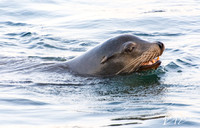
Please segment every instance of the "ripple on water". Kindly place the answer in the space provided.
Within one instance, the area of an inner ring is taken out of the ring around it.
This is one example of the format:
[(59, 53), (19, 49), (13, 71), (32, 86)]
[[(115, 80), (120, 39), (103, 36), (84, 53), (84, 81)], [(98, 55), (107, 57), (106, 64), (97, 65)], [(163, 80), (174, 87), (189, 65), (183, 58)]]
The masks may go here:
[(154, 10), (145, 12), (143, 13), (155, 13), (166, 12), (166, 10)]
[(4, 35), (11, 36), (16, 36), (20, 34), (17, 33), (8, 33)]
[(0, 101), (1, 102), (6, 102), (6, 104), (21, 105), (34, 105), (39, 106), (44, 105), (48, 105), (48, 103), (37, 101), (32, 100), (28, 99), (24, 99), (20, 98), (22, 99), (18, 98), (6, 99), (1, 98)]
[(110, 34), (125, 34), (129, 33), (137, 36), (146, 36), (150, 37), (159, 36), (168, 36), (166, 37), (173, 36), (181, 36), (185, 34), (181, 33), (164, 33), (156, 32), (150, 33), (146, 33), (138, 31), (126, 30), (116, 30), (118, 31), (110, 32)]
[[(178, 2), (164, 1), (160, 2), (153, 0), (149, 2), (140, 1), (120, 1), (116, 2), (104, 0), (100, 2), (92, 2), (88, 0), (82, 2), (79, 0), (74, 1), (60, 0), (27, 0), (26, 2), (15, 0), (11, 2), (6, 1), (0, 2), (3, 7), (0, 12), (1, 20), (6, 22), (0, 22), (0, 90), (0, 124), (13, 125), (17, 124), (42, 125), (66, 124), (73, 125), (78, 127), (85, 124), (90, 124), (91, 127), (101, 126), (142, 127), (154, 127), (153, 124), (157, 127), (199, 127), (199, 75), (199, 70), (192, 67), (200, 67), (199, 49), (200, 47), (198, 38), (199, 26), (199, 18), (197, 2), (184, 0), (183, 2)], [(166, 49), (161, 58), (166, 65), (154, 71), (135, 73), (128, 76), (117, 76), (113, 78), (104, 78), (82, 77), (74, 75), (61, 68), (57, 70), (47, 67), (48, 64), (64, 62), (100, 43), (92, 40), (104, 40), (117, 34), (133, 34), (140, 37), (149, 38), (153, 40), (161, 39), (166, 45)], [(186, 119), (182, 124), (175, 124), (175, 121), (168, 122), (163, 126), (164, 120), (171, 112), (176, 119), (177, 115), (173, 110), (180, 110), (186, 111), (190, 115), (194, 114), (194, 118)], [(115, 3), (121, 2), (120, 6)], [(112, 15), (117, 13), (121, 16)], [(42, 8), (37, 7), (42, 4)]]
[(93, 42), (85, 40), (86, 41), (80, 40), (70, 40), (62, 39), (58, 37), (53, 37), (50, 35), (40, 35), (34, 32), (21, 32), (19, 33), (8, 33), (4, 35), (8, 36), (10, 37), (6, 39), (10, 39), (11, 37), (19, 42), (15, 43), (17, 42), (12, 42), (8, 44), (9, 43), (4, 42), (4, 45), (7, 45), (12, 46), (10, 45), (17, 46), (21, 46), (22, 43), (23, 45), (23, 47), (30, 49), (51, 49), (67, 51), (82, 52), (86, 51), (88, 48), (86, 47), (90, 47), (99, 43), (95, 42)]
[[(9, 36), (14, 37), (16, 37), (13, 39), (21, 40), (26, 37), (36, 36), (38, 34), (31, 32), (22, 32), (18, 33), (8, 33), (4, 35), (11, 37)], [(10, 39), (9, 37), (8, 39)], [(33, 40), (32, 38), (31, 40)], [(31, 42), (30, 40), (29, 42)], [(18, 36), (18, 37), (17, 38), (17, 36)]]
[[(119, 118), (115, 118), (111, 120), (114, 122), (110, 125), (108, 126), (122, 126), (131, 125), (136, 124), (134, 125), (138, 124), (142, 124), (143, 122), (143, 121), (147, 120), (151, 120), (162, 119), (166, 117), (166, 115), (156, 113), (158, 114), (154, 115), (147, 115), (149, 114), (145, 115), (135, 116), (136, 117), (132, 116)], [(120, 123), (113, 123), (115, 122), (122, 122)]]
[(46, 43), (45, 41), (41, 41), (39, 42), (38, 42), (30, 46), (29, 49), (36, 49), (34, 48), (39, 49), (50, 49), (48, 48), (53, 49), (66, 50), (68, 49), (60, 47), (59, 47), (52, 44)]
[(182, 68), (183, 69), (181, 66), (174, 62), (171, 62), (165, 66), (164, 69), (168, 71), (171, 71), (182, 72)]
[(21, 35), (21, 37), (28, 37), (34, 34), (35, 33), (27, 32), (23, 32), (19, 35)]
[(115, 121), (124, 120), (148, 120), (155, 119), (164, 118), (167, 116), (163, 115), (155, 115), (157, 116), (153, 115), (142, 115), (139, 117), (126, 117), (113, 119), (111, 119)]
[(10, 26), (25, 26), (30, 25), (25, 23), (20, 23), (19, 21), (19, 23), (8, 21), (6, 22), (0, 22), (0, 24), (2, 24)]
[(62, 61), (66, 61), (70, 59), (71, 58), (63, 57), (48, 57), (47, 55), (47, 57), (33, 56), (28, 56), (28, 58), (33, 59), (40, 59), (44, 61), (56, 61), (57, 62)]
[(190, 62), (186, 60), (181, 59), (177, 59), (176, 61), (184, 66), (189, 67), (196, 67), (198, 65), (191, 63), (193, 62)]

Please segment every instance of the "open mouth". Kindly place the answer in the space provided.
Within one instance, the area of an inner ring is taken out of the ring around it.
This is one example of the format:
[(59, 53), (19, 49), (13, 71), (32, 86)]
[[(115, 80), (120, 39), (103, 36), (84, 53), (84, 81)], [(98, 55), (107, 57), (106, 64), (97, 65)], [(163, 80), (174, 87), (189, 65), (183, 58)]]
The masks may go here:
[(147, 62), (142, 63), (140, 69), (139, 67), (139, 71), (143, 71), (152, 69), (156, 69), (160, 66), (161, 62), (159, 59), (159, 57), (157, 57)]

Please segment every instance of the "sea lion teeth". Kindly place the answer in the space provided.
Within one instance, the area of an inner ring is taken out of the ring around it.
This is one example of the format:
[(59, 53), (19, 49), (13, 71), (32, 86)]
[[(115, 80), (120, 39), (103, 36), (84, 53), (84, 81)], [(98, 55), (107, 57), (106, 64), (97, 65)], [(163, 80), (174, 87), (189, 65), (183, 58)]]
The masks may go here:
[(154, 58), (152, 61), (154, 64), (156, 62)]

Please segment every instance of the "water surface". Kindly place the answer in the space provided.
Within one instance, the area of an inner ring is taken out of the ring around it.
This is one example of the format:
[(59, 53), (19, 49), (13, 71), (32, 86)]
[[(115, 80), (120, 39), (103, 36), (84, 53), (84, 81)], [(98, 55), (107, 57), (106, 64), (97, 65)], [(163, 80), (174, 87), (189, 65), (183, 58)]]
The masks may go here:
[[(130, 0), (123, 1), (119, 0), (84, 1), (76, 0), (20, 0), (20, 2), (16, 0), (8, 1), (4, 0), (0, 2), (0, 113), (0, 127), (58, 127), (117, 127), (130, 128), (135, 127), (140, 128), (159, 127), (198, 128), (200, 125), (200, 82), (199, 78), (200, 70), (200, 40), (199, 36), (200, 30), (200, 0), (180, 1), (164, 0), (166, 1), (150, 0), (146, 1)], [(47, 70), (47, 65), (54, 63), (61, 63), (71, 59), (79, 55), (110, 38), (122, 34), (132, 34), (149, 41), (162, 41), (167, 48), (161, 58), (162, 64), (160, 68), (155, 71), (136, 73), (126, 76), (119, 76), (106, 78), (86, 77), (77, 76), (58, 68), (52, 71)]]

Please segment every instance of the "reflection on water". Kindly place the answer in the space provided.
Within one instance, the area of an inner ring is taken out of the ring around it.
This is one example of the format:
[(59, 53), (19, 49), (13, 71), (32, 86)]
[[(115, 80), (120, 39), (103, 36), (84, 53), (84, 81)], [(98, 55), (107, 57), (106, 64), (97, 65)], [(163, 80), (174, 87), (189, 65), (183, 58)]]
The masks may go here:
[[(60, 0), (59, 1), (51, 0), (40, 1), (36, 0), (20, 1), (13, 0), (9, 2), (5, 1), (0, 1), (0, 106), (0, 122), (2, 127), (27, 127), (34, 126), (41, 127), (45, 126), (50, 127), (128, 127), (139, 127), (143, 128), (147, 127), (181, 127), (183, 128), (194, 127), (198, 128), (200, 124), (199, 112), (199, 103), (200, 89), (199, 72), (200, 64), (199, 41), (200, 10), (197, 6), (199, 1), (180, 1), (175, 2), (170, 0), (164, 1), (151, 0), (147, 1), (128, 0), (126, 1), (109, 1), (105, 0), (99, 1), (84, 1), (74, 0), (70, 1)], [(51, 68), (52, 64), (65, 62), (112, 37), (116, 36), (121, 34), (133, 34), (145, 40), (154, 41), (159, 40), (165, 43), (166, 49), (163, 55), (161, 56), (162, 64), (156, 71), (140, 72), (131, 75), (101, 78), (76, 76), (66, 70), (67, 67)]]

